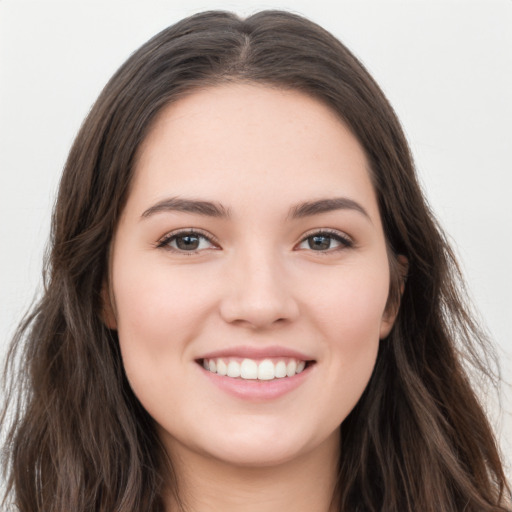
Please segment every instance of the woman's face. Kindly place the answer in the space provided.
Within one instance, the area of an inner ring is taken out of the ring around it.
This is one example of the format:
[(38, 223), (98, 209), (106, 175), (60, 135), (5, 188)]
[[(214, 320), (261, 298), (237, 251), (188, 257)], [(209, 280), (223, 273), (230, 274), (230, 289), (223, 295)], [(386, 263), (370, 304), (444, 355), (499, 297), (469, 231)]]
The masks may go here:
[(385, 310), (389, 286), (389, 267), (383, 230), (364, 152), (352, 134), (325, 105), (301, 93), (253, 85), (229, 85), (202, 89), (164, 109), (138, 152), (134, 181), (113, 242), (111, 282), (112, 311), (105, 312), (108, 325), (117, 328), (125, 370), (133, 391), (157, 424), (162, 440), (171, 453), (192, 453), (239, 465), (270, 465), (288, 461), (322, 447), (338, 449), (338, 428), (360, 397), (372, 373), (380, 339), (388, 335), (393, 319)]

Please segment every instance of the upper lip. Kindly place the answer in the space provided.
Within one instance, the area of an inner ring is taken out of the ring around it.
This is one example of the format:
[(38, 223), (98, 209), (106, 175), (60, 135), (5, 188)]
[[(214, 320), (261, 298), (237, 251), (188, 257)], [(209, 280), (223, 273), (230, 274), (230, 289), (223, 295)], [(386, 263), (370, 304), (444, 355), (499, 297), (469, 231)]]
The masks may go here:
[(252, 359), (279, 358), (279, 357), (288, 358), (292, 358), (305, 361), (312, 361), (314, 359), (294, 349), (280, 346), (237, 346), (213, 351), (203, 355), (198, 359), (213, 359), (225, 357), (234, 357)]

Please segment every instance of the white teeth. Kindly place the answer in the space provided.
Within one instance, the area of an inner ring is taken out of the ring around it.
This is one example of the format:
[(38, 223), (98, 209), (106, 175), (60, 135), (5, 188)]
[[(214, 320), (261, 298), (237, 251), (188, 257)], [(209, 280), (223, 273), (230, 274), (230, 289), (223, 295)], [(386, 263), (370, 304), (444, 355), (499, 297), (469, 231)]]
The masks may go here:
[(237, 378), (235, 377), (240, 377), (241, 373), (241, 369), (239, 363), (235, 361), (230, 361), (227, 367), (227, 376), (230, 377)]
[(302, 360), (289, 359), (276, 361), (269, 359), (265, 359), (259, 362), (251, 359), (246, 358), (241, 361), (228, 358), (217, 358), (215, 359), (204, 359), (202, 362), (204, 368), (213, 373), (234, 378), (241, 378), (247, 380), (272, 380), (276, 378), (280, 378), (291, 377), (302, 372), (306, 366), (306, 362)]
[(244, 379), (258, 379), (258, 366), (256, 362), (252, 360), (248, 359), (244, 359), (241, 364), (241, 377)]
[(223, 376), (227, 375), (227, 366), (223, 360), (219, 359), (218, 361), (217, 359), (217, 374)]
[(275, 368), (273, 362), (267, 359), (261, 362), (258, 367), (258, 380), (271, 380), (275, 378)]
[(275, 369), (275, 377), (278, 378), (282, 378), (287, 376), (286, 365), (284, 361), (280, 361), (276, 364)]
[(297, 364), (296, 362), (292, 360), (287, 365), (287, 376), (290, 377), (294, 375), (295, 375), (296, 371)]

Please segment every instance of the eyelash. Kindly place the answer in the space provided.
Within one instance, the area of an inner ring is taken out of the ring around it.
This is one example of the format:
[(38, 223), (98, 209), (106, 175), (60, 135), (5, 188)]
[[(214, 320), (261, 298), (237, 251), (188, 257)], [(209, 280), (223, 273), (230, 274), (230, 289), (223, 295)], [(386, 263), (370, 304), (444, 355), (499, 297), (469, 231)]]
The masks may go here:
[(325, 255), (331, 254), (334, 252), (343, 251), (341, 250), (349, 249), (354, 247), (354, 243), (352, 239), (346, 235), (338, 231), (330, 229), (323, 229), (319, 230), (316, 230), (305, 234), (301, 240), (298, 245), (300, 245), (306, 241), (310, 238), (317, 236), (326, 236), (331, 238), (340, 243), (340, 246), (335, 248), (330, 248), (326, 250), (320, 250), (316, 251), (310, 248), (310, 251)]
[(177, 249), (170, 246), (170, 243), (175, 240), (179, 237), (185, 235), (189, 235), (196, 236), (201, 239), (206, 240), (211, 244), (215, 246), (215, 249), (217, 249), (219, 245), (217, 240), (214, 236), (199, 229), (194, 229), (190, 228), (177, 231), (169, 233), (157, 242), (156, 247), (161, 248), (177, 253), (189, 256), (201, 252), (201, 250), (189, 250), (191, 251)]
[[(219, 245), (218, 241), (214, 236), (199, 229), (195, 229), (189, 228), (169, 233), (156, 243), (156, 247), (166, 249), (173, 252), (189, 256), (197, 254), (203, 250), (182, 250), (171, 247), (170, 243), (179, 237), (185, 235), (191, 235), (207, 241), (218, 249)], [(325, 255), (354, 247), (354, 242), (346, 235), (334, 230), (327, 229), (313, 231), (305, 234), (296, 247), (301, 245), (310, 238), (324, 236), (329, 237), (339, 243), (339, 247), (316, 251), (313, 249), (309, 248), (310, 251)]]

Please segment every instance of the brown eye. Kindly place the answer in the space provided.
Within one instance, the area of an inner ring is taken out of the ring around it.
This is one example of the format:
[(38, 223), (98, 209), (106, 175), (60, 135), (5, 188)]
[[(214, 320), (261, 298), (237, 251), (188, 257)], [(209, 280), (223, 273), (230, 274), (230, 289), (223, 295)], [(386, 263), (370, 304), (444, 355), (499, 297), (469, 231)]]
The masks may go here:
[(327, 235), (316, 235), (307, 238), (309, 248), (315, 250), (326, 250), (331, 248), (332, 237)]
[(332, 252), (336, 250), (352, 247), (353, 243), (348, 237), (344, 236), (340, 233), (322, 232), (318, 232), (307, 237), (302, 240), (298, 247), (300, 249), (306, 249), (321, 252)]
[(195, 234), (189, 234), (185, 235), (180, 235), (175, 237), (176, 246), (178, 249), (187, 251), (190, 250), (197, 250), (199, 246), (200, 242), (200, 237)]
[(192, 253), (201, 251), (205, 249), (214, 249), (219, 247), (206, 236), (193, 231), (183, 231), (178, 233), (170, 234), (158, 243), (158, 247), (168, 249), (175, 252), (187, 253)]

